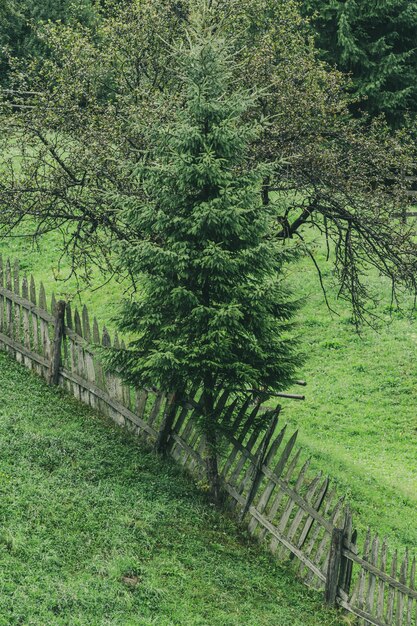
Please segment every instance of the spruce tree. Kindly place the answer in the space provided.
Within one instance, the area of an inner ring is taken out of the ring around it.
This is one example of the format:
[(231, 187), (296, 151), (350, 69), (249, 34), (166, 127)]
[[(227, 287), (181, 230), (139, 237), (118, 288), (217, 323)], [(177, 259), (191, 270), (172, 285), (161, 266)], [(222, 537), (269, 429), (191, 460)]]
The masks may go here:
[(201, 387), (203, 416), (201, 423), (206, 442), (207, 475), (214, 497), (218, 496), (217, 448), (218, 428), (214, 408), (218, 392), (226, 389), (236, 393), (254, 389), (281, 390), (291, 382), (298, 359), (288, 329), (294, 308), (282, 283), (282, 267), (285, 260), (282, 245), (272, 238), (274, 215), (272, 206), (262, 206), (259, 191), (266, 171), (250, 161), (249, 146), (258, 136), (261, 122), (243, 121), (255, 97), (236, 84), (233, 72), (235, 59), (217, 24), (210, 26), (210, 9), (201, 7), (193, 13), (188, 38), (175, 52), (180, 86), (177, 92), (164, 94), (160, 107), (171, 121), (144, 129), (149, 149), (133, 174), (143, 193), (141, 202), (137, 198), (126, 201), (123, 219), (138, 236), (121, 247), (121, 262), (137, 280), (138, 290), (135, 298), (125, 304), (120, 322), (121, 330), (135, 334), (127, 350), (115, 351), (109, 358), (110, 364), (117, 367), (127, 381), (144, 386), (156, 386), (168, 392), (183, 390), (190, 385)]

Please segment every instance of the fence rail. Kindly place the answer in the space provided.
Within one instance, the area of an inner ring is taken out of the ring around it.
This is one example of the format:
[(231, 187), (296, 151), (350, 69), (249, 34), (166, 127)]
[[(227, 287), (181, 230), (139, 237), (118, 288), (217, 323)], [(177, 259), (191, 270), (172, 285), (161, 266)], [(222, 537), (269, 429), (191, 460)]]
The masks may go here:
[[(359, 553), (351, 513), (343, 498), (338, 496), (328, 477), (310, 472), (310, 462), (296, 445), (297, 432), (288, 435), (286, 426), (279, 425), (280, 406), (270, 410), (252, 393), (242, 400), (224, 391), (217, 399), (216, 410), (223, 425), (232, 424), (232, 428), (224, 429), (223, 448), (219, 466), (223, 487), (240, 520), (246, 523), (251, 534), (268, 546), (278, 558), (291, 560), (296, 574), (309, 586), (324, 591), (327, 603), (341, 607), (359, 618), (359, 623), (380, 626), (417, 626), (416, 562), (406, 551), (400, 562), (397, 552), (390, 553), (386, 542), (368, 533), (365, 539), (363, 551)], [(178, 404), (174, 396), (155, 389), (136, 389), (126, 385), (116, 376), (105, 371), (97, 357), (97, 346), (123, 346), (117, 336), (112, 340), (106, 328), (100, 330), (96, 318), (91, 321), (87, 308), (71, 310), (70, 304), (57, 303), (53, 295), (48, 307), (43, 285), (36, 286), (33, 277), (20, 279), (19, 262), (4, 264), (0, 256), (0, 347), (18, 361), (45, 378), (60, 385), (79, 400), (98, 410), (154, 445), (164, 433), (168, 441), (168, 450), (174, 459), (200, 478), (204, 476), (205, 442), (196, 418), (199, 410), (200, 393), (198, 389), (190, 390), (188, 400)], [(268, 412), (269, 428), (262, 431), (257, 418), (261, 412)]]

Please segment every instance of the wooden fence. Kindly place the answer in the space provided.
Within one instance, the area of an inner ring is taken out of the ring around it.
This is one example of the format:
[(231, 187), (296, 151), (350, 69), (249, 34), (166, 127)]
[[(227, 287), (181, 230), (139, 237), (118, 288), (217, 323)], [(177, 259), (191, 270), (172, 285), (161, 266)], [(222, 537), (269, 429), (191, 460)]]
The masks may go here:
[[(290, 560), (298, 576), (309, 586), (324, 591), (327, 603), (342, 607), (359, 618), (360, 623), (378, 626), (417, 626), (416, 562), (405, 552), (401, 559), (396, 552), (389, 552), (387, 544), (368, 532), (361, 552), (349, 509), (324, 475), (311, 473), (309, 459), (304, 459), (301, 449), (296, 446), (297, 433), (287, 434), (286, 427), (279, 424), (280, 406), (270, 410), (251, 394), (242, 400), (224, 392), (217, 399), (216, 409), (224, 425), (232, 423), (232, 427), (224, 430), (222, 453), (219, 462), (223, 488), (228, 495), (228, 501), (253, 536), (266, 543), (278, 558)], [(170, 454), (182, 465), (199, 477), (204, 477), (204, 440), (198, 427), (199, 389), (191, 390), (187, 400), (177, 406), (173, 398), (156, 389), (134, 389), (123, 384), (118, 377), (104, 371), (96, 354), (96, 346), (120, 346), (117, 336), (112, 340), (105, 327), (101, 332), (95, 318), (91, 321), (86, 307), (72, 312), (69, 304), (52, 300), (48, 307), (43, 284), (37, 289), (33, 277), (20, 279), (18, 263), (3, 262), (0, 257), (0, 347), (20, 362), (51, 382), (59, 384), (81, 401), (109, 416), (120, 425), (128, 428), (152, 444), (167, 427), (167, 416), (171, 415), (168, 441)], [(268, 411), (269, 427), (261, 431), (257, 415)]]

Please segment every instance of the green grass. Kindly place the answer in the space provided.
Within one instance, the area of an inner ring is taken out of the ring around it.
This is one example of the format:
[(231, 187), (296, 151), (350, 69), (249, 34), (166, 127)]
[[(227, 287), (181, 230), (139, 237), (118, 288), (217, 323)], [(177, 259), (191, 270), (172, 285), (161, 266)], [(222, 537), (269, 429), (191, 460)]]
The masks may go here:
[(301, 345), (308, 357), (302, 375), (308, 382), (305, 403), (285, 403), (284, 415), (291, 425), (300, 429), (300, 441), (314, 457), (315, 465), (337, 479), (340, 491), (347, 494), (352, 507), (358, 512), (354, 519), (362, 530), (368, 525), (382, 535), (388, 535), (391, 545), (417, 547), (417, 527), (415, 513), (417, 506), (417, 328), (415, 314), (410, 313), (411, 298), (403, 303), (409, 313), (394, 311), (390, 317), (388, 309), (389, 297), (388, 285), (377, 276), (369, 277), (369, 284), (378, 291), (382, 299), (375, 311), (384, 318), (377, 331), (364, 328), (361, 337), (354, 332), (349, 305), (336, 300), (330, 263), (326, 264), (324, 250), (319, 244), (317, 251), (321, 266), (325, 271), (331, 302), (340, 316), (330, 313), (324, 304), (315, 269), (304, 259), (300, 264), (300, 272), (294, 271), (293, 276), (297, 294), (306, 298), (305, 303), (299, 314)]
[[(382, 301), (375, 311), (386, 319), (377, 332), (366, 328), (360, 338), (352, 327), (349, 305), (336, 300), (336, 288), (333, 284), (331, 261), (326, 263), (324, 247), (319, 240), (317, 251), (332, 305), (337, 309), (339, 316), (331, 314), (326, 307), (315, 269), (309, 259), (303, 259), (292, 269), (289, 280), (297, 296), (305, 297), (305, 302), (298, 316), (301, 347), (308, 359), (299, 375), (308, 381), (305, 403), (284, 401), (282, 419), (300, 430), (299, 438), (307, 453), (313, 455), (313, 465), (336, 479), (341, 494), (346, 493), (354, 511), (356, 524), (362, 531), (369, 524), (373, 530), (388, 536), (391, 545), (417, 547), (417, 527), (415, 520), (417, 501), (417, 330), (415, 318), (396, 312), (390, 317), (388, 313), (389, 287), (376, 275), (368, 280), (380, 293)], [(45, 282), (49, 293), (54, 289), (59, 295), (70, 296), (76, 293), (76, 283), (55, 283), (53, 277), (59, 255), (59, 243), (56, 235), (50, 235), (42, 244), (38, 253), (20, 237), (0, 246), (0, 252), (21, 258), (23, 268)], [(101, 321), (113, 328), (112, 320), (122, 289), (112, 281), (101, 290), (91, 293), (87, 287), (80, 296)]]
[(341, 626), (344, 618), (323, 608), (319, 596), (309, 591), (260, 547), (254, 544), (227, 516), (219, 514), (174, 463), (165, 462), (143, 447), (137, 439), (43, 382), (4, 354), (0, 353), (0, 606), (0, 625), (144, 626)]

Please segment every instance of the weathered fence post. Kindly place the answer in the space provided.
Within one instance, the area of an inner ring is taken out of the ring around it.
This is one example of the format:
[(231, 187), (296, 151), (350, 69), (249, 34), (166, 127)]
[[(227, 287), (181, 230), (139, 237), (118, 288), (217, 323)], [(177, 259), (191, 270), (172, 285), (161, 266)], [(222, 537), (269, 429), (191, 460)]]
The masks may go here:
[(56, 304), (55, 317), (55, 328), (53, 346), (53, 350), (51, 359), (49, 381), (50, 385), (57, 385), (59, 381), (59, 374), (61, 362), (61, 347), (64, 334), (64, 325), (66, 302), (61, 300)]
[(345, 533), (344, 529), (334, 528), (332, 533), (328, 566), (325, 587), (325, 603), (331, 606), (336, 606), (337, 593), (338, 588), (343, 555), (342, 556)]

